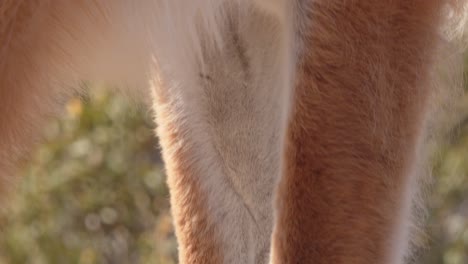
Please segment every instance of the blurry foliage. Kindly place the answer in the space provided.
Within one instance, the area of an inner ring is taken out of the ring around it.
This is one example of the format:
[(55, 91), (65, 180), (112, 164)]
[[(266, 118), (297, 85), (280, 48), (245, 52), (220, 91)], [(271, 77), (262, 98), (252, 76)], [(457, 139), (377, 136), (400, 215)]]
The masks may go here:
[(157, 149), (150, 114), (139, 111), (122, 98), (115, 96), (111, 97), (103, 92), (98, 92), (83, 102), (78, 98), (72, 99), (67, 106), (67, 115), (61, 119), (54, 121), (47, 127), (45, 135), (46, 141), (38, 150), (31, 163), (25, 171), (24, 180), (19, 184), (18, 194), (13, 199), (15, 204), (9, 213), (1, 223), (0, 252), (0, 263), (18, 263), (39, 264), (60, 263), (81, 264), (104, 263), (175, 263), (176, 249), (169, 209), (168, 194), (160, 158)]
[(422, 258), (421, 264), (468, 264), (468, 147), (468, 58), (465, 64), (465, 94), (460, 100), (461, 106), (458, 114), (460, 122), (452, 129), (448, 138), (449, 142), (442, 146), (438, 158), (434, 163), (434, 181), (429, 203), (431, 207), (431, 216), (429, 220), (428, 231), (430, 237), (429, 250), (427, 250), (424, 258)]
[(429, 232), (431, 236), (431, 246), (423, 263), (436, 264), (442, 263), (447, 264), (464, 264), (468, 263), (468, 179), (467, 175), (468, 171), (468, 124), (463, 124), (457, 129), (459, 136), (452, 143), (443, 150), (440, 160), (435, 164), (435, 182), (430, 202), (432, 209), (432, 214), (429, 223)]
[[(45, 132), (46, 142), (40, 147), (25, 171), (11, 210), (0, 221), (0, 264), (47, 264), (51, 263), (90, 264), (156, 263), (169, 264), (176, 262), (176, 245), (169, 210), (168, 194), (160, 158), (157, 149), (150, 114), (131, 107), (129, 102), (118, 96), (111, 96), (99, 90), (84, 100), (75, 97), (67, 104), (67, 115), (50, 123)], [(442, 148), (435, 164), (435, 174), (429, 224), (430, 246), (418, 263), (425, 264), (468, 264), (468, 117), (467, 113), (466, 120), (458, 126), (450, 144)]]

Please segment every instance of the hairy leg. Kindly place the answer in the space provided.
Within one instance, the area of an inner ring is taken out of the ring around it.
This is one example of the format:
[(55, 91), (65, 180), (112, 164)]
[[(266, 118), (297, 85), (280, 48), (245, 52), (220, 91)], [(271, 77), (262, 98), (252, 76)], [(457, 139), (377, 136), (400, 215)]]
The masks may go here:
[[(204, 40), (206, 45), (199, 47), (205, 64), (201, 64), (197, 52), (182, 52), (187, 47), (197, 49), (190, 41), (204, 38), (193, 33), (199, 27), (197, 16), (202, 13), (203, 22), (211, 23), (208, 18), (215, 1), (203, 1), (205, 9), (199, 10), (181, 1), (115, 1), (111, 3), (44, 1), (13, 1), (1, 3), (2, 26), (6, 25), (6, 32), (1, 31), (2, 44), (0, 82), (0, 175), (3, 181), (11, 176), (18, 159), (22, 158), (38, 136), (38, 131), (46, 117), (57, 113), (63, 100), (81, 78), (123, 82), (144, 78), (150, 51), (158, 55), (161, 76), (167, 90), (157, 92), (157, 108), (160, 131), (169, 173), (173, 207), (181, 249), (181, 260), (191, 263), (265, 263), (268, 258), (269, 244), (272, 225), (272, 201), (273, 184), (279, 175), (289, 93), (288, 66), (288, 44), (285, 37), (287, 26), (274, 17), (252, 10), (231, 13), (231, 19), (222, 19), (223, 36), (226, 40), (221, 49), (214, 49), (211, 40)], [(175, 72), (170, 70), (176, 64)]]
[(223, 40), (222, 47), (210, 49), (202, 44), (204, 64), (199, 64), (195, 61), (183, 61), (192, 67), (181, 74), (184, 64), (172, 71), (167, 69), (167, 61), (159, 61), (159, 76), (154, 78), (155, 110), (171, 195), (171, 203), (179, 245), (181, 263), (267, 263), (269, 259), (270, 241), (273, 224), (272, 195), (282, 167), (281, 162), (289, 101), (290, 79), (289, 75), (288, 26), (278, 18), (250, 8), (242, 10), (234, 8), (227, 9), (225, 22), (220, 27), (220, 33)]
[(278, 217), (274, 233), (273, 252), (273, 263), (363, 263), (402, 264), (408, 247), (411, 203), (420, 149), (426, 119), (428, 95), (431, 91), (430, 73), (439, 38), (438, 33), (443, 0), (368, 1), (320, 0), (303, 2), (303, 10), (307, 10), (305, 28), (299, 28), (298, 35), (305, 45), (299, 59), (295, 105), (288, 135), (287, 162), (285, 174), (281, 180), (277, 199)]

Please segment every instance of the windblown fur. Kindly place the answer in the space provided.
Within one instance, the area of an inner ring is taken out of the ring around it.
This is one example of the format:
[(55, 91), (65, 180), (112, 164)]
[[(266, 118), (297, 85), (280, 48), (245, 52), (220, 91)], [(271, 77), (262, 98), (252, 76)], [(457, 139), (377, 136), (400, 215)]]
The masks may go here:
[(0, 4), (0, 195), (12, 186), (15, 169), (38, 139), (42, 125), (48, 117), (57, 115), (69, 95), (80, 90), (79, 83), (84, 80), (105, 82), (118, 85), (123, 92), (152, 100), (167, 169), (173, 215), (180, 247), (181, 263), (402, 263), (411, 256), (411, 234), (416, 232), (423, 206), (420, 189), (426, 169), (428, 141), (436, 139), (442, 119), (446, 120), (461, 83), (461, 54), (467, 45), (468, 4), (466, 0), (383, 0), (379, 1), (337, 0), (208, 0), (70, 1), (48, 0), (2, 0)]

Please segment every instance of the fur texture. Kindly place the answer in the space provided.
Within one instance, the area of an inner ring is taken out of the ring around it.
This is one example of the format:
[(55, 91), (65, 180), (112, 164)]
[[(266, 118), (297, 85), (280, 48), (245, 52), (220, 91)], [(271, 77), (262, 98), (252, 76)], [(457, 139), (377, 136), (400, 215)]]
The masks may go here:
[(308, 0), (235, 0), (207, 0), (193, 1), (171, 0), (111, 1), (5, 0), (0, 3), (0, 193), (6, 193), (17, 165), (38, 138), (38, 131), (47, 117), (56, 115), (65, 99), (77, 89), (81, 80), (101, 81), (119, 85), (130, 94), (147, 96), (151, 91), (167, 171), (181, 263), (402, 263), (408, 251), (413, 223), (412, 210), (418, 208), (418, 177), (423, 171), (425, 145), (435, 116), (434, 98), (450, 98), (438, 85), (443, 79), (456, 80), (454, 76), (436, 77), (452, 64), (443, 60), (452, 52), (447, 39), (457, 39), (465, 33), (462, 20), (467, 18), (466, 0), (384, 0), (380, 1)]
[(411, 215), (417, 191), (417, 177), (421, 172), (420, 161), (424, 155), (422, 144), (425, 138), (429, 109), (429, 99), (434, 92), (433, 74), (437, 75), (433, 68), (443, 41), (441, 33), (445, 8), (449, 7), (445, 1), (315, 1), (303, 4), (309, 25), (297, 31), (303, 41), (303, 50), (299, 54), (295, 107), (289, 129), (286, 172), (280, 183), (277, 199), (278, 215), (274, 237), (273, 263), (402, 263), (409, 254), (410, 227), (413, 219)]
[[(209, 236), (217, 247), (217, 256), (222, 256), (223, 263), (267, 263), (269, 259), (270, 238), (273, 227), (273, 211), (272, 205), (274, 186), (280, 176), (283, 148), (290, 98), (291, 84), (287, 68), (291, 64), (286, 36), (288, 29), (277, 17), (260, 13), (254, 9), (238, 9), (232, 11), (222, 28), (224, 42), (222, 50), (203, 50), (204, 68), (192, 68), (195, 79), (185, 77), (167, 80), (167, 76), (179, 74), (165, 69), (159, 71), (163, 85), (156, 85), (156, 112), (160, 136), (168, 171), (171, 199), (179, 240), (183, 248), (190, 249), (200, 247), (198, 240), (190, 238), (185, 235), (195, 233), (194, 237), (203, 238), (210, 226), (215, 226), (214, 236)], [(205, 221), (188, 222), (187, 219), (199, 219), (197, 210), (192, 209), (199, 204), (200, 195), (206, 201), (204, 205), (209, 210)], [(187, 252), (180, 257), (188, 263), (193, 263), (197, 255), (192, 252)], [(179, 134), (176, 138), (168, 135)], [(204, 226), (193, 228), (199, 224)], [(193, 189), (201, 191), (187, 191)]]

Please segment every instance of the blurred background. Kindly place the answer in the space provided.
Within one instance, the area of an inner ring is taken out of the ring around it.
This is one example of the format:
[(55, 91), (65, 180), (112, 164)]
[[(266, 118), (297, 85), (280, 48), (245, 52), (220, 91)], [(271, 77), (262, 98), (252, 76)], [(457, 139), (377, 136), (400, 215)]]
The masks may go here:
[[(169, 208), (169, 199), (162, 162), (160, 158), (158, 146), (153, 131), (152, 113), (146, 109), (135, 108), (135, 104), (118, 95), (112, 95), (97, 87), (92, 87), (90, 95), (72, 98), (67, 104), (65, 115), (49, 123), (44, 132), (44, 142), (36, 151), (26, 168), (22, 170), (23, 178), (20, 182), (15, 196), (8, 201), (11, 208), (0, 217), (0, 264), (96, 264), (152, 263), (161, 264), (177, 263), (177, 248)], [(468, 264), (468, 111), (459, 120), (465, 120), (452, 129), (451, 137), (438, 151), (433, 164), (435, 175), (430, 197), (430, 215), (427, 232), (428, 248), (420, 253), (416, 264)], [(468, 109), (468, 94), (462, 100), (466, 100)]]

